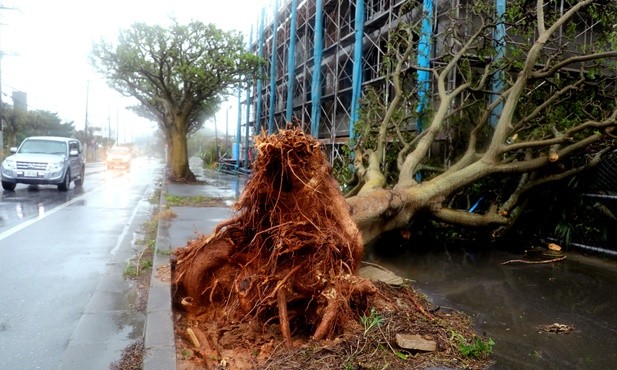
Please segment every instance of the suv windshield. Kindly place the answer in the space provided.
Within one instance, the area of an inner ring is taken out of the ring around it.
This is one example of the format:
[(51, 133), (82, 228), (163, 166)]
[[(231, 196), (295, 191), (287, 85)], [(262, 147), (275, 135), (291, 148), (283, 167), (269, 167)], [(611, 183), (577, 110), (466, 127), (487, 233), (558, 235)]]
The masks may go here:
[(66, 142), (43, 140), (26, 140), (22, 145), (18, 153), (57, 154), (66, 154)]

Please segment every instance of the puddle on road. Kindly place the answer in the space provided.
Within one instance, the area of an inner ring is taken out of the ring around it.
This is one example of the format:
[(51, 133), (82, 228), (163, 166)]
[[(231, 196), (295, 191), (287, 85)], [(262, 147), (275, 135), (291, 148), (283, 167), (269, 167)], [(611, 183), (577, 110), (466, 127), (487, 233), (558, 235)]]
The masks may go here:
[[(414, 280), (413, 286), (427, 295), (436, 306), (450, 307), (461, 310), (472, 316), (478, 331), (495, 341), (494, 356), (496, 363), (490, 369), (545, 369), (584, 368), (603, 369), (613, 368), (617, 361), (617, 317), (615, 309), (617, 305), (617, 296), (613, 294), (617, 281), (617, 261), (588, 257), (574, 253), (566, 253), (567, 259), (561, 262), (543, 265), (513, 264), (501, 265), (501, 263), (521, 256), (495, 250), (436, 250), (410, 253), (402, 251), (394, 255), (378, 254), (376, 247), (368, 251), (369, 261), (377, 263), (391, 270), (402, 277)], [(573, 329), (566, 333), (552, 332), (541, 329), (554, 324), (565, 325)]]

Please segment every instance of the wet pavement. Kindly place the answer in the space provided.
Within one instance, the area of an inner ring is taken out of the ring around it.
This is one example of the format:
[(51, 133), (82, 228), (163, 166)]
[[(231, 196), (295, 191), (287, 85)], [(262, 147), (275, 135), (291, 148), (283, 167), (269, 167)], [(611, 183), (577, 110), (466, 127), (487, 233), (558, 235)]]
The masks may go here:
[[(176, 369), (176, 358), (173, 328), (173, 315), (171, 305), (170, 274), (162, 275), (156, 271), (163, 266), (168, 265), (170, 260), (169, 252), (175, 249), (186, 246), (189, 241), (196, 239), (199, 235), (211, 233), (220, 222), (229, 218), (233, 215), (230, 207), (170, 207), (177, 216), (170, 221), (159, 223), (158, 233), (150, 291), (150, 296), (148, 304), (145, 341), (144, 370), (167, 370)], [(200, 196), (221, 199), (229, 206), (238, 198), (248, 178), (247, 176), (234, 176), (202, 168), (200, 160), (192, 158), (190, 162), (190, 168), (200, 180), (206, 182), (201, 185), (179, 184), (165, 183), (161, 195), (161, 204), (166, 205), (165, 195), (183, 197)]]
[(71, 187), (68, 192), (59, 193), (55, 187), (41, 186), (33, 189), (20, 185), (12, 192), (2, 192), (0, 215), (4, 222), (0, 226), (0, 369), (107, 369), (120, 358), (124, 349), (143, 337), (146, 316), (135, 309), (139, 302), (138, 289), (133, 282), (122, 277), (127, 263), (144, 247), (135, 242), (142, 233), (141, 227), (151, 216), (152, 206), (149, 199), (162, 175), (162, 164), (153, 162), (136, 160), (141, 163), (130, 172), (118, 173), (111, 171), (88, 171), (83, 188)]
[[(413, 286), (427, 295), (436, 306), (456, 308), (470, 315), (479, 333), (496, 341), (492, 356), (496, 362), (490, 369), (614, 369), (617, 363), (617, 297), (614, 293), (617, 282), (617, 261), (598, 257), (588, 257), (576, 252), (566, 252), (566, 260), (550, 264), (501, 264), (509, 260), (522, 258), (521, 255), (498, 250), (466, 250), (451, 248), (409, 252), (399, 251), (394, 254), (372, 252), (371, 260), (406, 278), (414, 280)], [(555, 323), (573, 328), (570, 333), (547, 332), (540, 329)]]

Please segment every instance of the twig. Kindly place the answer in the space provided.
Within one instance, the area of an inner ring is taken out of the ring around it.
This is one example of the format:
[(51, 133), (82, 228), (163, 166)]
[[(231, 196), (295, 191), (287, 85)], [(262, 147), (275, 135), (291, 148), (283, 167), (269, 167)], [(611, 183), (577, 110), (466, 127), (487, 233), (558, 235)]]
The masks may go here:
[(532, 261), (519, 259), (515, 259), (511, 260), (501, 263), (501, 265), (509, 264), (510, 263), (514, 263), (535, 264), (543, 264), (556, 262), (564, 260), (567, 256), (563, 256), (552, 259), (537, 261)]

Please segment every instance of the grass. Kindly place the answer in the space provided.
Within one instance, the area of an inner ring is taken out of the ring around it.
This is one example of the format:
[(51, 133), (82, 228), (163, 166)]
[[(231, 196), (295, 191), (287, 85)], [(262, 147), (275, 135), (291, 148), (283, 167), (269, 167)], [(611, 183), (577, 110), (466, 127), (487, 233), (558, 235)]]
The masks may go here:
[(371, 329), (380, 325), (384, 322), (384, 318), (377, 313), (374, 307), (372, 307), (370, 313), (369, 317), (364, 315), (360, 317), (361, 323), (363, 324), (364, 328), (364, 337)]
[(142, 273), (151, 269), (153, 265), (152, 253), (152, 249), (146, 247), (142, 251), (137, 258), (127, 262), (124, 271), (124, 275), (130, 277), (134, 278), (140, 276)]
[(220, 198), (211, 197), (198, 195), (194, 196), (187, 196), (165, 195), (165, 198), (167, 202), (167, 206), (188, 207), (211, 207), (224, 205), (224, 199)]
[(162, 255), (170, 255), (172, 254), (172, 250), (168, 249), (158, 249), (156, 252), (157, 254)]
[(477, 359), (487, 357), (492, 353), (492, 349), (495, 344), (491, 337), (484, 341), (478, 337), (472, 339), (470, 343), (460, 334), (453, 331), (452, 332), (450, 340), (453, 341), (458, 341), (458, 348), (463, 356)]
[(139, 276), (139, 273), (137, 268), (131, 261), (127, 261), (127, 263), (124, 270), (124, 275), (130, 277), (134, 277)]
[(155, 214), (155, 219), (158, 221), (162, 220), (167, 221), (169, 221), (177, 216), (177, 214), (172, 210), (168, 208), (158, 212), (156, 216)]
[(194, 354), (192, 353), (194, 352), (189, 349), (182, 349), (181, 353), (184, 359), (188, 359), (192, 358)]
[(157, 205), (160, 202), (161, 190), (160, 188), (157, 188), (152, 194), (149, 199), (149, 203)]
[(159, 211), (157, 207), (149, 220), (142, 224), (141, 228), (144, 233), (144, 238), (136, 242), (137, 244), (145, 246), (138, 256), (127, 262), (124, 271), (125, 276), (134, 278), (138, 277), (143, 273), (150, 270), (153, 265), (153, 255), (155, 248), (159, 222), (162, 220), (168, 221), (177, 216), (174, 211), (168, 208)]

